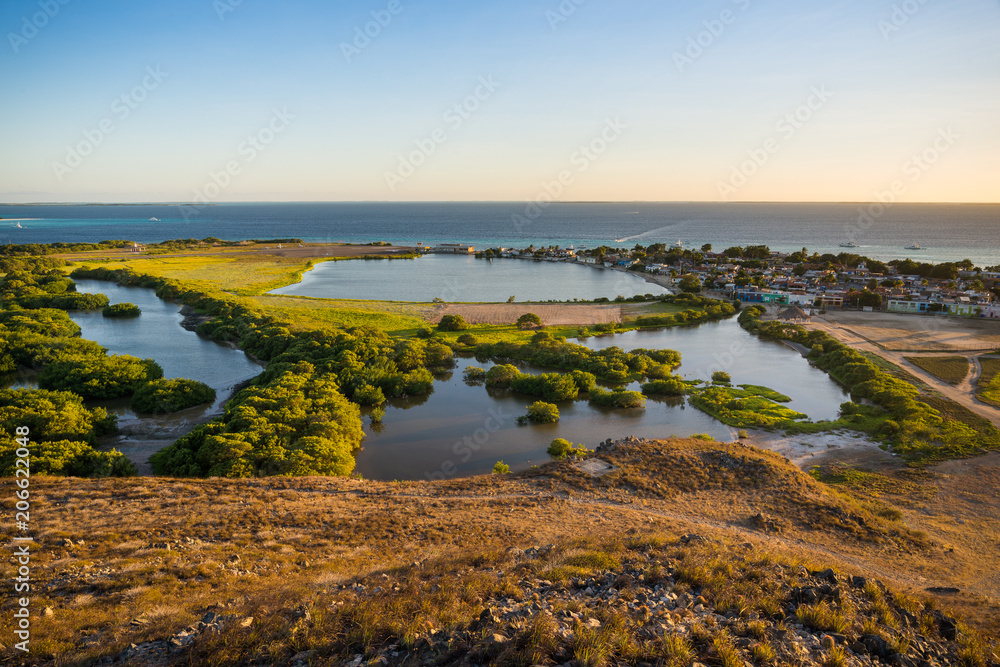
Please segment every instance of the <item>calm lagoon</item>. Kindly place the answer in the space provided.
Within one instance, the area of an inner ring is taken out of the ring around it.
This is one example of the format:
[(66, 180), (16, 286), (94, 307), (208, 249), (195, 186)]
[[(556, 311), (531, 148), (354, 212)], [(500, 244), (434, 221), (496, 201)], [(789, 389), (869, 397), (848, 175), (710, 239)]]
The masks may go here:
[(306, 273), (301, 282), (274, 290), (270, 294), (364, 300), (430, 302), (437, 298), (450, 302), (505, 302), (513, 295), (518, 302), (532, 301), (613, 298), (619, 295), (629, 297), (641, 294), (667, 294), (668, 290), (637, 275), (571, 262), (553, 262), (513, 259), (477, 259), (471, 256), (452, 256), (441, 254), (429, 254), (413, 260), (359, 260), (322, 262)]

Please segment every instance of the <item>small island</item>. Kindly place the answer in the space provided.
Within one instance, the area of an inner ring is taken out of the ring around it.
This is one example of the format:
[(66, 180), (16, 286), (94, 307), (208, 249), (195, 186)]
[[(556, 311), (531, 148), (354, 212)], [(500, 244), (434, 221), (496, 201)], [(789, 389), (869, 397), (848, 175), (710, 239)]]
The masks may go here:
[(105, 306), (102, 311), (102, 316), (110, 318), (128, 318), (137, 317), (141, 314), (141, 310), (137, 305), (130, 303), (125, 302)]

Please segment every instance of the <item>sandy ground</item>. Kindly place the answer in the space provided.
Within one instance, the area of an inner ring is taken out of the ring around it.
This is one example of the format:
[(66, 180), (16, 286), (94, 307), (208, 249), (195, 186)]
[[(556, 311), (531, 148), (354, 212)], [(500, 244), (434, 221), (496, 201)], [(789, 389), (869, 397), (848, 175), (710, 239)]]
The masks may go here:
[(831, 310), (814, 320), (855, 332), (859, 336), (888, 350), (931, 351), (953, 350), (958, 351), (975, 351), (996, 350), (1000, 345), (1000, 320), (982, 320), (877, 312), (837, 311)]
[[(975, 358), (983, 354), (983, 347), (977, 347), (978, 353), (947, 348), (971, 359), (973, 370), (958, 386), (949, 384), (905, 359), (913, 353), (884, 349), (877, 339), (871, 339), (864, 335), (861, 327), (850, 325), (852, 319), (844, 317), (844, 313), (837, 313), (831, 318), (829, 313), (823, 316), (815, 316), (805, 327), (822, 330), (855, 349), (876, 354), (907, 371), (947, 398), (990, 420), (993, 424), (1000, 428), (1000, 409), (982, 402), (976, 396), (976, 385), (981, 368)], [(924, 332), (934, 340), (939, 341), (974, 340), (980, 338), (987, 341), (991, 338), (993, 329), (1000, 332), (1000, 323), (942, 318), (939, 322), (941, 327), (940, 331)], [(896, 324), (904, 320), (909, 327), (920, 327), (920, 321), (928, 318), (915, 316), (863, 313), (849, 313), (862, 318), (875, 314), (871, 325), (888, 317)], [(871, 327), (873, 335), (880, 335), (881, 329)], [(921, 338), (915, 334), (912, 345), (916, 346)], [(919, 353), (934, 352), (934, 348), (923, 348)], [(990, 353), (996, 348), (988, 346)]]
[(447, 304), (436, 309), (431, 321), (438, 322), (445, 314), (456, 314), (462, 316), (469, 324), (482, 324), (505, 325), (515, 324), (518, 318), (525, 313), (534, 313), (540, 317), (544, 325), (590, 325), (611, 322), (620, 323), (622, 319), (621, 305), (615, 304)]
[(834, 459), (839, 462), (848, 460), (853, 464), (874, 463), (892, 460), (892, 455), (879, 449), (878, 444), (861, 435), (848, 432), (837, 432), (814, 434), (786, 435), (757, 430), (749, 430), (749, 438), (741, 439), (744, 443), (781, 454), (800, 469), (807, 470), (813, 466), (828, 462)]

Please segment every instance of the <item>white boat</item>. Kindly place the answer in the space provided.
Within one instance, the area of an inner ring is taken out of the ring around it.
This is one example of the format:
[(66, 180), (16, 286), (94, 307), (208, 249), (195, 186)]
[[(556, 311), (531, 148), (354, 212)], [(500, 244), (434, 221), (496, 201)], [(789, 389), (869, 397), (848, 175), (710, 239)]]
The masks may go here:
[(148, 220), (153, 221), (159, 221), (159, 219), (155, 217), (152, 217)]
[(922, 249), (920, 245), (916, 243), (910, 245), (905, 247), (905, 249), (914, 250), (918, 250)]
[(676, 247), (683, 247), (684, 243), (679, 239), (674, 245)]
[(839, 247), (851, 248), (855, 248), (860, 247), (856, 243), (852, 241), (849, 241), (844, 243), (838, 244), (841, 246)]

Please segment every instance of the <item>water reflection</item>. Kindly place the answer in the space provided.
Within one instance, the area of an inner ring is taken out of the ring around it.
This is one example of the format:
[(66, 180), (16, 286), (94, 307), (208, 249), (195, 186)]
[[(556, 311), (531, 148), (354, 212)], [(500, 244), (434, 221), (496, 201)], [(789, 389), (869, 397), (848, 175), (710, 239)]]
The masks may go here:
[[(366, 425), (367, 438), (357, 460), (357, 471), (373, 480), (445, 478), (489, 472), (498, 459), (518, 469), (550, 461), (545, 449), (557, 436), (592, 447), (609, 437), (618, 438), (629, 434), (654, 439), (703, 433), (721, 440), (731, 440), (733, 430), (676, 397), (647, 398), (646, 409), (621, 410), (594, 408), (584, 400), (558, 402), (561, 420), (554, 424), (518, 426), (514, 421), (535, 398), (503, 389), (499, 390), (466, 383), (461, 372), (468, 364), (490, 369), (494, 363), (462, 359), (450, 380), (435, 383), (435, 393), (421, 401), (409, 399), (405, 413), (390, 402), (378, 433)], [(735, 383), (766, 385), (793, 398), (789, 406), (810, 416), (813, 420), (836, 418), (839, 406), (848, 397), (841, 387), (787, 346), (759, 339), (744, 332), (733, 319), (699, 326), (594, 337), (580, 342), (595, 350), (615, 346), (628, 350), (637, 348), (676, 349), (682, 353), (681, 374), (693, 378), (709, 378), (713, 370), (727, 370)], [(550, 371), (516, 363), (525, 372)], [(638, 389), (638, 382), (627, 388)]]
[(217, 396), (214, 403), (167, 415), (139, 416), (128, 405), (128, 400), (101, 402), (119, 415), (122, 428), (127, 432), (158, 433), (165, 436), (173, 435), (217, 412), (238, 386), (261, 372), (262, 366), (249, 358), (243, 352), (200, 336), (181, 327), (180, 305), (162, 300), (149, 288), (121, 286), (107, 281), (78, 280), (77, 291), (106, 294), (112, 303), (131, 302), (140, 307), (142, 314), (136, 318), (104, 318), (99, 310), (70, 313), (71, 318), (82, 328), (82, 337), (95, 341), (107, 348), (109, 354), (127, 354), (142, 358), (153, 358), (161, 365), (166, 378), (182, 377), (201, 381), (215, 389)]
[(436, 298), (449, 302), (506, 302), (513, 294), (518, 302), (552, 300), (592, 299), (602, 297), (613, 299), (618, 295), (629, 297), (640, 294), (664, 295), (668, 290), (633, 274), (568, 262), (562, 263), (512, 259), (480, 260), (467, 256), (428, 255), (415, 260), (368, 260), (345, 262), (324, 262), (307, 272), (300, 283), (273, 290), (272, 294), (371, 300), (429, 302)]

